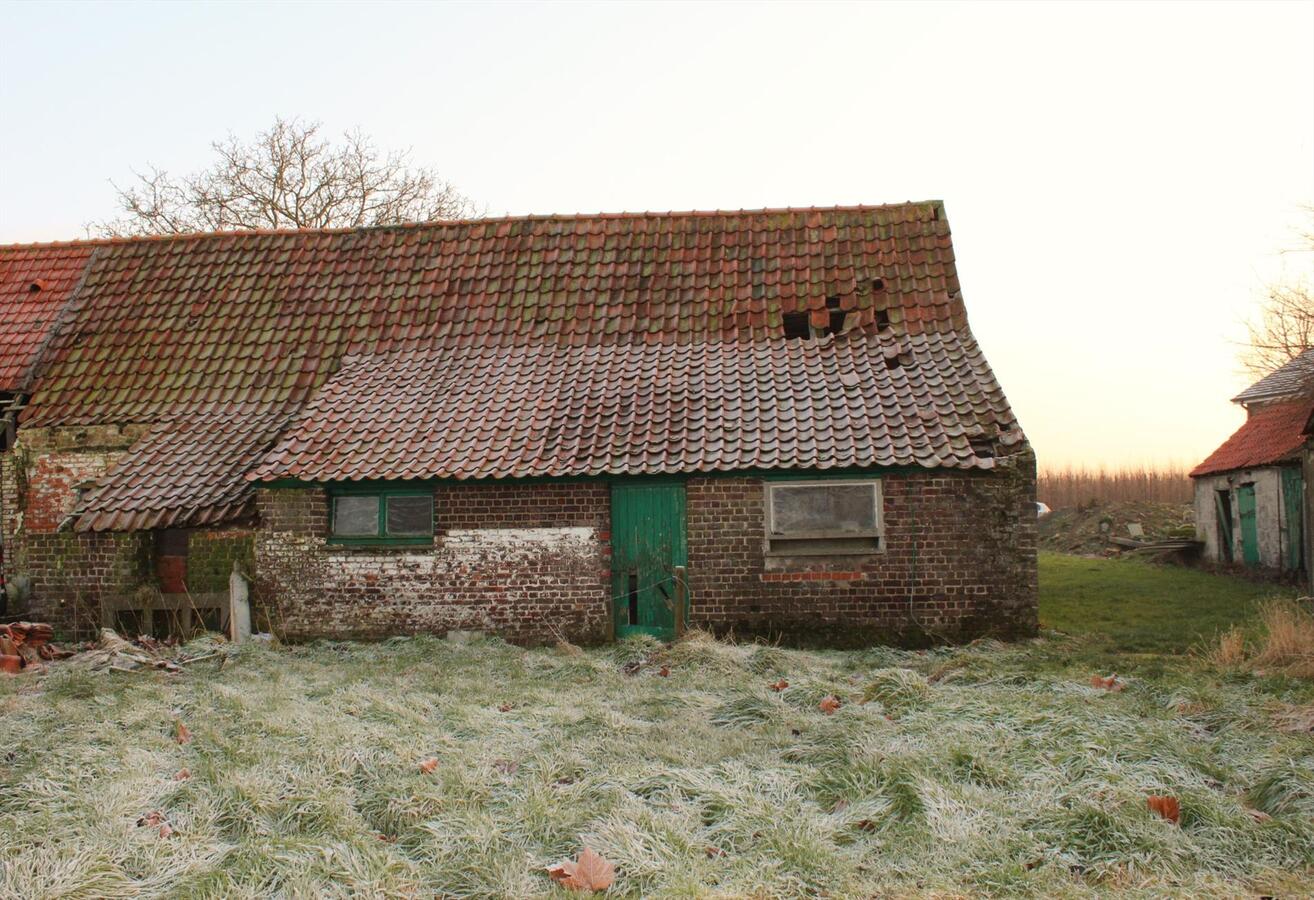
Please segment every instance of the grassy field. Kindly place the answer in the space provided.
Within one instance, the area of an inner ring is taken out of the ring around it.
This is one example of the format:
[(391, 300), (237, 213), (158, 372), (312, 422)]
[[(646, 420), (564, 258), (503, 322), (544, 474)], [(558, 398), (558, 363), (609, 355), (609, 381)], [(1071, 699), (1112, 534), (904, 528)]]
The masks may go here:
[[(1311, 682), (1211, 672), (1182, 657), (1127, 658), (1121, 694), (1091, 687), (1092, 661), (1109, 653), (1083, 639), (1054, 638), (1007, 647), (993, 643), (930, 651), (809, 652), (720, 643), (699, 635), (668, 648), (640, 640), (592, 650), (515, 648), (493, 640), (463, 646), (432, 638), (241, 649), (229, 660), (197, 663), (186, 673), (89, 673), (65, 663), (44, 676), (0, 679), (5, 751), (0, 757), (0, 897), (430, 896), (501, 897), (564, 895), (543, 869), (588, 845), (616, 864), (615, 896), (742, 897), (1233, 895), (1308, 893), (1314, 883), (1314, 749), (1309, 735), (1284, 731), (1314, 704)], [(1145, 803), (1152, 793), (1181, 798), (1180, 825), (1159, 818)], [(843, 702), (831, 716), (818, 707), (828, 694)], [(194, 738), (179, 744), (174, 719), (184, 721)]]
[(1232, 625), (1252, 618), (1258, 602), (1274, 596), (1292, 596), (1292, 590), (1192, 569), (1154, 564), (1134, 559), (1102, 559), (1041, 552), (1040, 557), (1040, 617), (1042, 626), (1073, 634), (1094, 636), (1096, 643), (1114, 651), (1176, 653), (1194, 648), (1200, 641), (1213, 639)]

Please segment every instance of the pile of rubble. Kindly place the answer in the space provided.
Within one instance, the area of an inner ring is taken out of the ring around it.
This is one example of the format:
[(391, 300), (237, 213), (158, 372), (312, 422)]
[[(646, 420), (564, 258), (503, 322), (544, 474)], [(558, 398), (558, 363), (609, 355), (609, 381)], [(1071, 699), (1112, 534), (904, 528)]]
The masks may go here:
[(0, 625), (0, 670), (13, 674), (39, 667), (45, 662), (68, 659), (69, 663), (93, 671), (110, 671), (125, 672), (159, 670), (172, 674), (182, 672), (187, 665), (204, 660), (227, 656), (232, 646), (221, 635), (209, 634), (182, 645), (174, 640), (164, 641), (143, 635), (129, 641), (108, 627), (101, 630), (98, 640), (79, 644), (72, 648), (59, 648), (50, 642), (54, 632), (50, 625), (39, 623), (17, 623), (9, 625)]
[(27, 668), (38, 668), (46, 662), (71, 656), (73, 651), (60, 649), (51, 643), (54, 633), (50, 625), (43, 623), (19, 622), (6, 625), (0, 624), (0, 672), (16, 674)]

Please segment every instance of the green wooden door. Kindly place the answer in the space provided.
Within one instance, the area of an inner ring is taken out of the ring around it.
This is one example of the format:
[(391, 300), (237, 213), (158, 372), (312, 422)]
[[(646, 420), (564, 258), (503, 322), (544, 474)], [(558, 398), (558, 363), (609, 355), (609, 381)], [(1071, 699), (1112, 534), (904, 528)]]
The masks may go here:
[(1242, 545), (1242, 558), (1245, 565), (1256, 566), (1260, 563), (1257, 529), (1255, 489), (1254, 484), (1246, 484), (1238, 487), (1236, 492)]
[(612, 591), (617, 637), (644, 632), (667, 640), (675, 637), (675, 604), (677, 596), (675, 567), (687, 565), (685, 490), (683, 483), (664, 482), (614, 483), (611, 490)]
[(1286, 534), (1284, 568), (1293, 571), (1303, 568), (1303, 492), (1303, 478), (1301, 470), (1296, 468), (1283, 468), (1282, 473), (1282, 486)]

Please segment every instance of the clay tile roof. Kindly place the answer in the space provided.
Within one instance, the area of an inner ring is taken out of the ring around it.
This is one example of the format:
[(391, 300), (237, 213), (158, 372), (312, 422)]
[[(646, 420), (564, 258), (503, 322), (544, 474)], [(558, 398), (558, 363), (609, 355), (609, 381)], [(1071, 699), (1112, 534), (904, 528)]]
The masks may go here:
[(1314, 348), (1305, 351), (1278, 369), (1263, 378), (1233, 398), (1233, 402), (1244, 404), (1299, 394), (1308, 393), (1314, 380)]
[(16, 392), (24, 390), (33, 374), (42, 349), (53, 332), (56, 321), (85, 270), (94, 248), (88, 244), (0, 248), (0, 392)]
[[(517, 217), (347, 230), (231, 233), (0, 248), (0, 257), (47, 254), (85, 261), (46, 340), (22, 427), (131, 423), (153, 426), (83, 506), (78, 528), (115, 528), (214, 521), (249, 511), (249, 478), (287, 414), (297, 418), (259, 470), (260, 478), (469, 477), (887, 464), (989, 467), (983, 441), (1006, 451), (1025, 441), (968, 327), (944, 207), (936, 201), (872, 207)], [(840, 337), (786, 340), (786, 316), (842, 328)]]
[(1252, 409), (1246, 422), (1219, 447), (1190, 472), (1190, 476), (1195, 477), (1235, 470), (1270, 465), (1298, 458), (1305, 439), (1304, 429), (1314, 407), (1314, 399), (1304, 398), (1296, 400), (1276, 403)]
[[(368, 479), (477, 478), (614, 474), (655, 474), (738, 469), (910, 465), (989, 469), (995, 460), (974, 450), (974, 438), (1011, 444), (1022, 440), (1006, 401), (974, 340), (959, 333), (900, 335), (888, 331), (885, 335), (857, 333), (815, 340), (610, 345), (577, 349), (545, 345), (511, 348), (442, 349), (354, 358), (315, 396), (251, 478), (323, 481)], [(906, 361), (894, 369), (887, 364), (890, 356)]]
[(254, 513), (253, 493), (243, 476), (261, 459), (287, 421), (288, 414), (268, 409), (233, 407), (223, 409), (205, 410), (156, 424), (123, 455), (75, 510), (75, 531), (127, 531), (157, 528), (205, 526), (249, 517)]

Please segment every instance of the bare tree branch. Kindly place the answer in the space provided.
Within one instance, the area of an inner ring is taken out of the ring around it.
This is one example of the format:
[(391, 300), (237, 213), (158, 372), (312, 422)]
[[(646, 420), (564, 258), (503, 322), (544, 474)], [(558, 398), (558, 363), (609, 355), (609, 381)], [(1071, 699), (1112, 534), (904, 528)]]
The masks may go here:
[(245, 229), (355, 227), (469, 217), (478, 213), (471, 201), (429, 168), (409, 167), (409, 152), (382, 153), (358, 130), (344, 133), (342, 143), (334, 144), (320, 136), (321, 123), (277, 118), (272, 127), (248, 142), (231, 135), (211, 145), (217, 160), (208, 169), (177, 179), (154, 167), (146, 174), (133, 172), (136, 182), (126, 187), (114, 184), (122, 217), (88, 224), (87, 232), (109, 237)]
[[(1244, 369), (1257, 378), (1272, 372), (1314, 345), (1314, 277), (1307, 275), (1286, 283), (1270, 285), (1260, 306), (1257, 318), (1247, 322), (1248, 340), (1240, 354), (1240, 362)], [(1314, 258), (1314, 207), (1309, 207), (1310, 223), (1300, 234), (1302, 245), (1294, 250)]]

